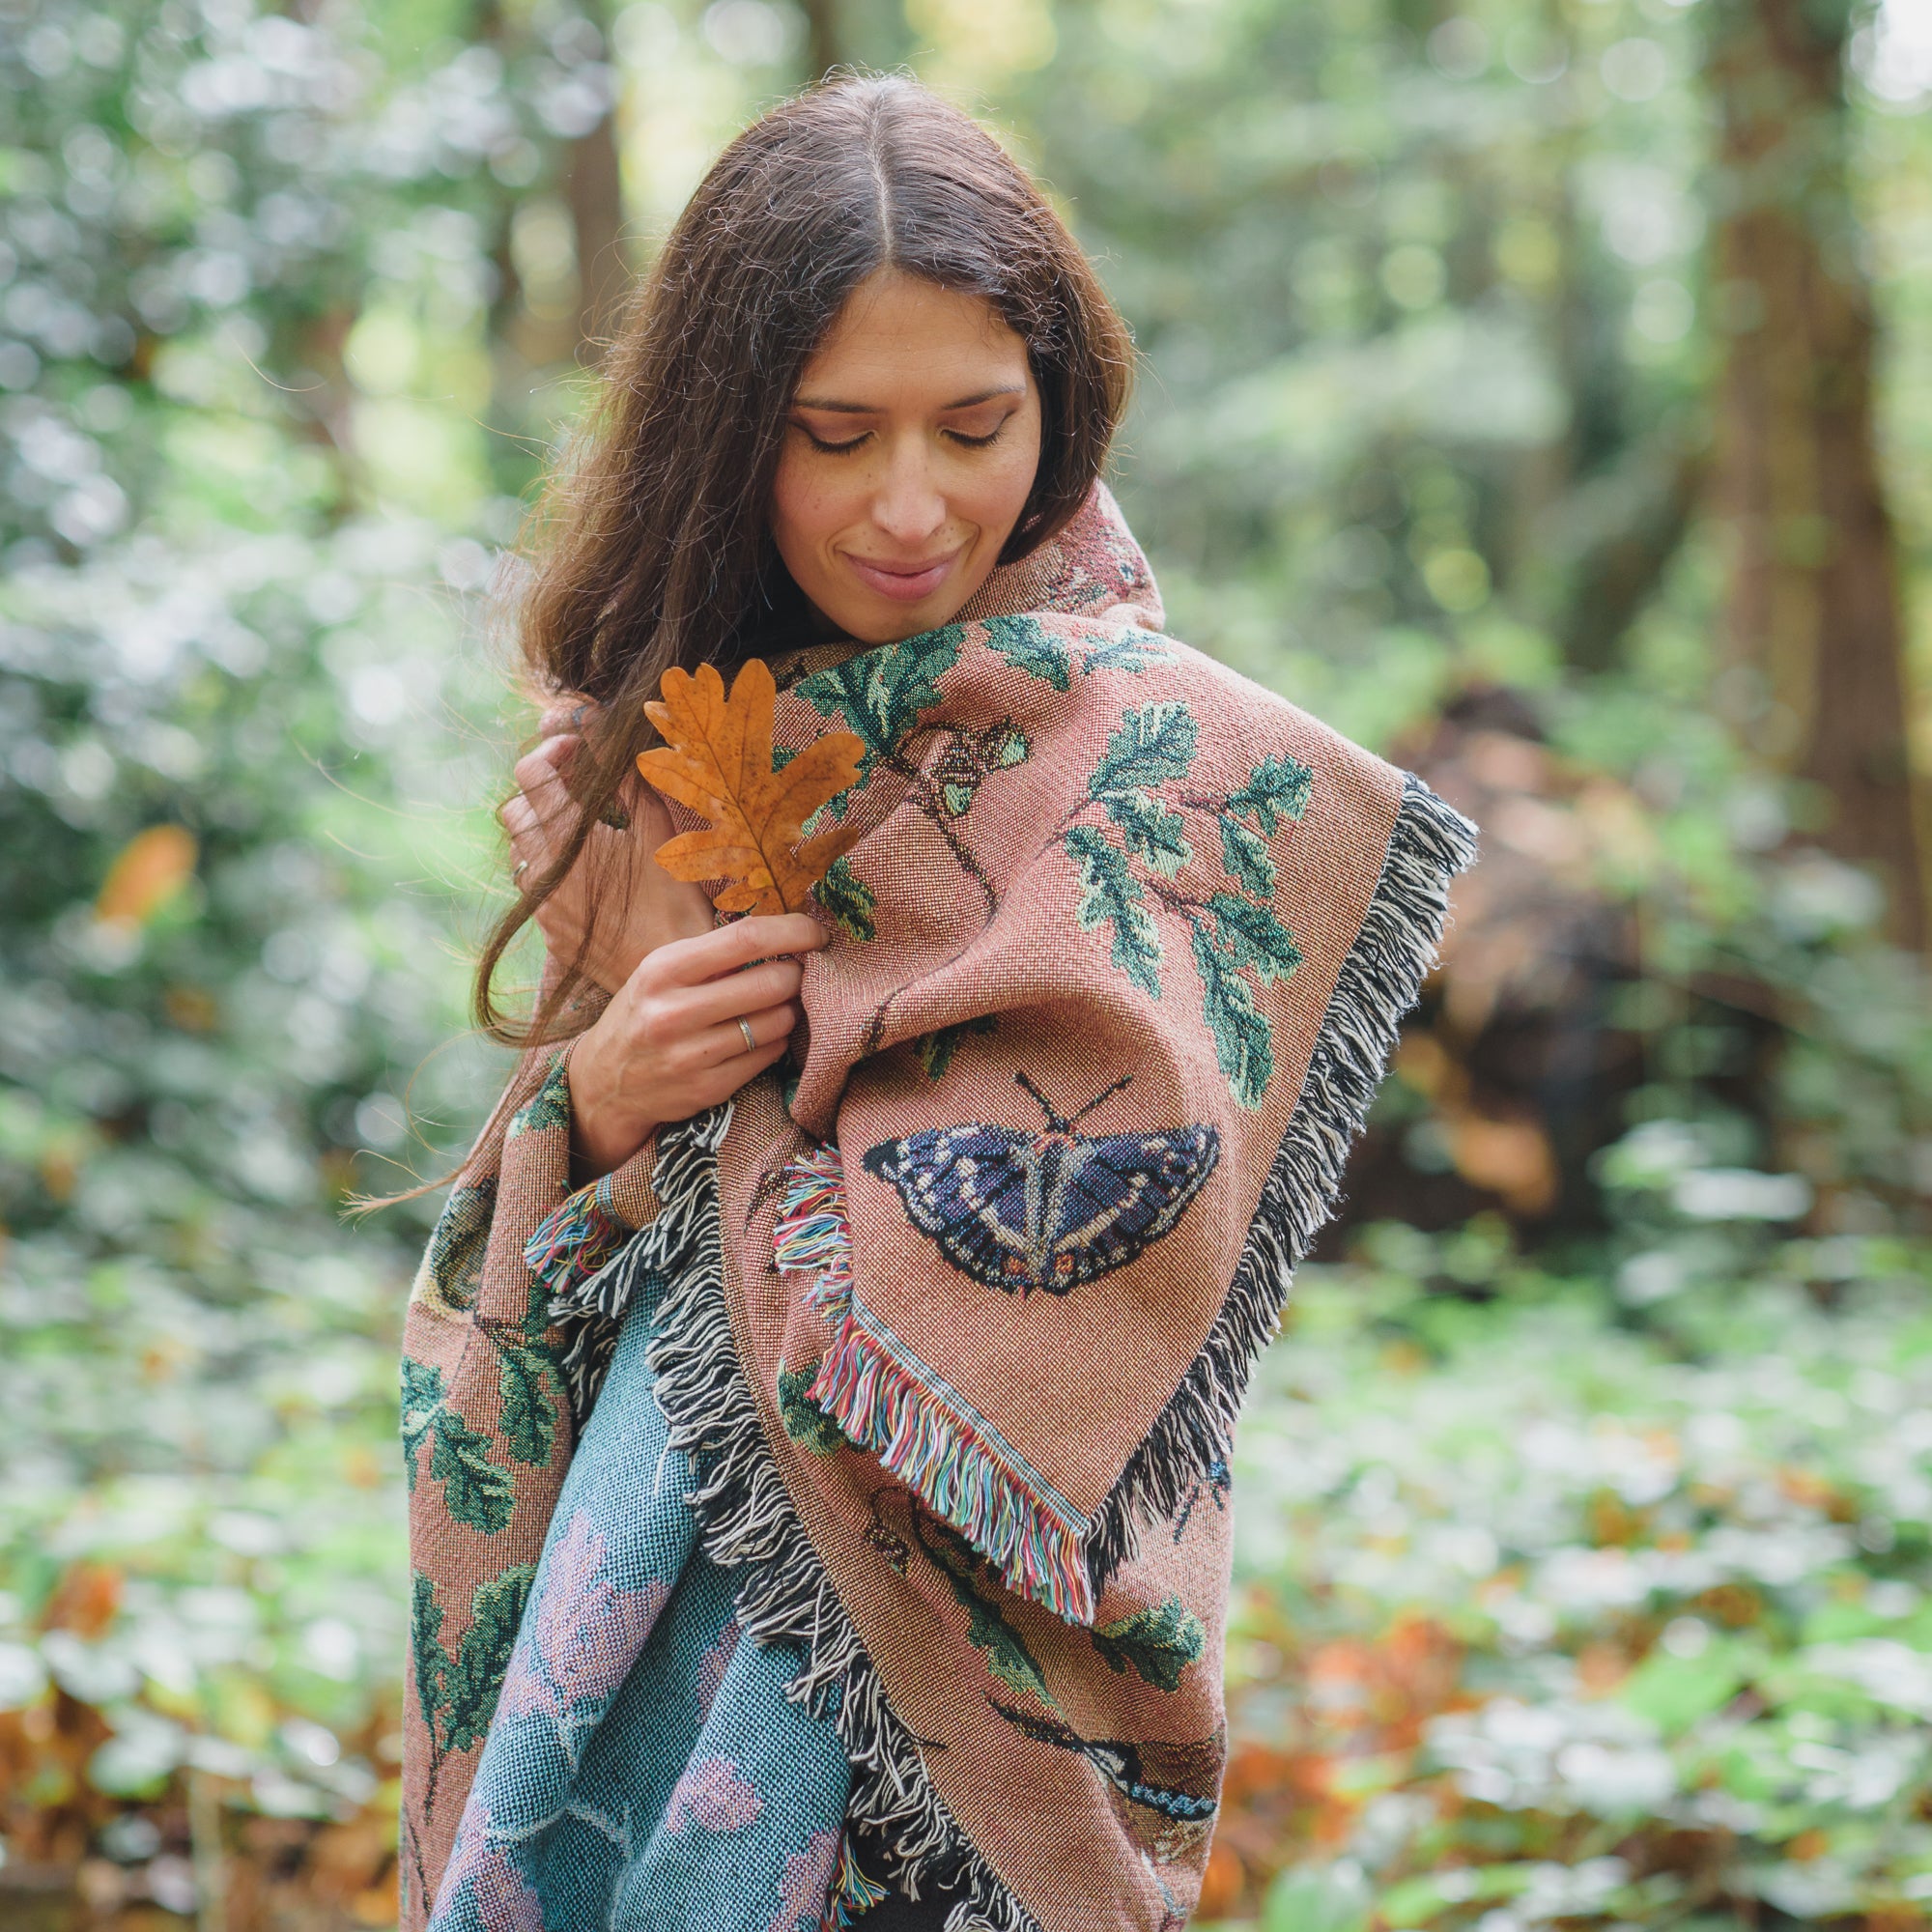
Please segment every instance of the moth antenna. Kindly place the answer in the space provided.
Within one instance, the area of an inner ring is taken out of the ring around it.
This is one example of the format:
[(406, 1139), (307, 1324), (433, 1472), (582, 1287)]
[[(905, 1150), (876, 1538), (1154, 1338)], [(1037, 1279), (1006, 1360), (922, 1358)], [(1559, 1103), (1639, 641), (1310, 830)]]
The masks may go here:
[(1118, 1079), (1079, 1109), (1065, 1123), (1069, 1127), (1084, 1118), (1111, 1095), (1130, 1083), (1132, 1078), (1130, 1074)]
[(1015, 1071), (1015, 1079), (1039, 1104), (1046, 1116), (1049, 1126), (1055, 1131), (1065, 1132), (1071, 1126), (1071, 1122), (1064, 1118), (1057, 1112), (1044, 1094), (1022, 1068)]

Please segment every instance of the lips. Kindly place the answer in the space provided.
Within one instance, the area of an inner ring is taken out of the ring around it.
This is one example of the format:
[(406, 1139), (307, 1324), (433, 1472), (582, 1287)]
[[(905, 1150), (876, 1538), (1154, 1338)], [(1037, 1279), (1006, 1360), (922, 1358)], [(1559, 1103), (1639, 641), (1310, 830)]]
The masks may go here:
[(962, 551), (956, 550), (929, 562), (910, 565), (864, 558), (842, 552), (842, 559), (868, 589), (895, 602), (910, 604), (920, 602), (939, 588), (959, 559)]

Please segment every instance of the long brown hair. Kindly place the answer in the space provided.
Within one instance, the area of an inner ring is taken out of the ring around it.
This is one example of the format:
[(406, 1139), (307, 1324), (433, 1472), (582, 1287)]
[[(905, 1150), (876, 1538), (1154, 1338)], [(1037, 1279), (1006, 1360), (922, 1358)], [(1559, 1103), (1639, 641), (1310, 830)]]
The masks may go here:
[(1079, 248), (1027, 174), (972, 120), (908, 78), (889, 76), (838, 79), (783, 102), (735, 138), (697, 187), (637, 293), (608, 356), (600, 405), (539, 508), (534, 554), (521, 611), (521, 646), (529, 681), (539, 692), (582, 694), (601, 708), (571, 787), (582, 808), (576, 836), (497, 923), (479, 960), (474, 994), (477, 1022), (496, 1038), (518, 1046), (545, 1037), (582, 981), (571, 961), (524, 1027), (510, 1022), (494, 1000), (492, 980), (510, 942), (570, 869), (592, 821), (609, 808), (653, 732), (641, 710), (668, 668), (712, 664), (728, 673), (747, 657), (803, 636), (808, 611), (769, 537), (768, 507), (788, 412), (803, 367), (858, 284), (885, 267), (984, 299), (1025, 342), (1041, 401), (1042, 445), (1033, 489), (999, 560), (1022, 558), (1063, 527), (1088, 497), (1124, 407), (1132, 369), (1131, 338)]

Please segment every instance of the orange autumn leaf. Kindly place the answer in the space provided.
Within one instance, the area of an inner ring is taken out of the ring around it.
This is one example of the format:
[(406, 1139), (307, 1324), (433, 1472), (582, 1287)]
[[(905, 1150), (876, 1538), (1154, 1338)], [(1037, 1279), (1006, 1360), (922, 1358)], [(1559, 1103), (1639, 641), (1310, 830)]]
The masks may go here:
[(852, 731), (827, 731), (775, 773), (771, 753), (776, 684), (766, 664), (753, 657), (738, 672), (727, 698), (720, 672), (702, 665), (694, 675), (674, 667), (664, 673), (661, 699), (644, 707), (666, 743), (638, 756), (638, 769), (659, 791), (709, 818), (710, 827), (674, 837), (656, 851), (657, 862), (672, 876), (692, 883), (722, 878), (729, 882), (715, 901), (723, 911), (771, 913), (803, 910), (809, 890), (857, 838), (857, 829), (836, 824), (801, 843), (804, 825), (823, 805), (857, 781), (864, 743)]
[(179, 891), (193, 872), (198, 857), (197, 841), (189, 831), (178, 824), (156, 824), (135, 835), (115, 858), (97, 898), (96, 915), (104, 922), (144, 923)]

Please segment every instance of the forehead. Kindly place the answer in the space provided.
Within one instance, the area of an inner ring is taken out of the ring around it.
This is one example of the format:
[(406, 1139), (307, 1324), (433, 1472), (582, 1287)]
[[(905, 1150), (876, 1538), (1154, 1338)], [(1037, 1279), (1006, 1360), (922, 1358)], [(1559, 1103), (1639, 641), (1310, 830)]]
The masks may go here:
[(1026, 344), (986, 300), (892, 270), (881, 270), (859, 285), (801, 374), (800, 396), (880, 404), (944, 392), (948, 398), (1028, 379)]

